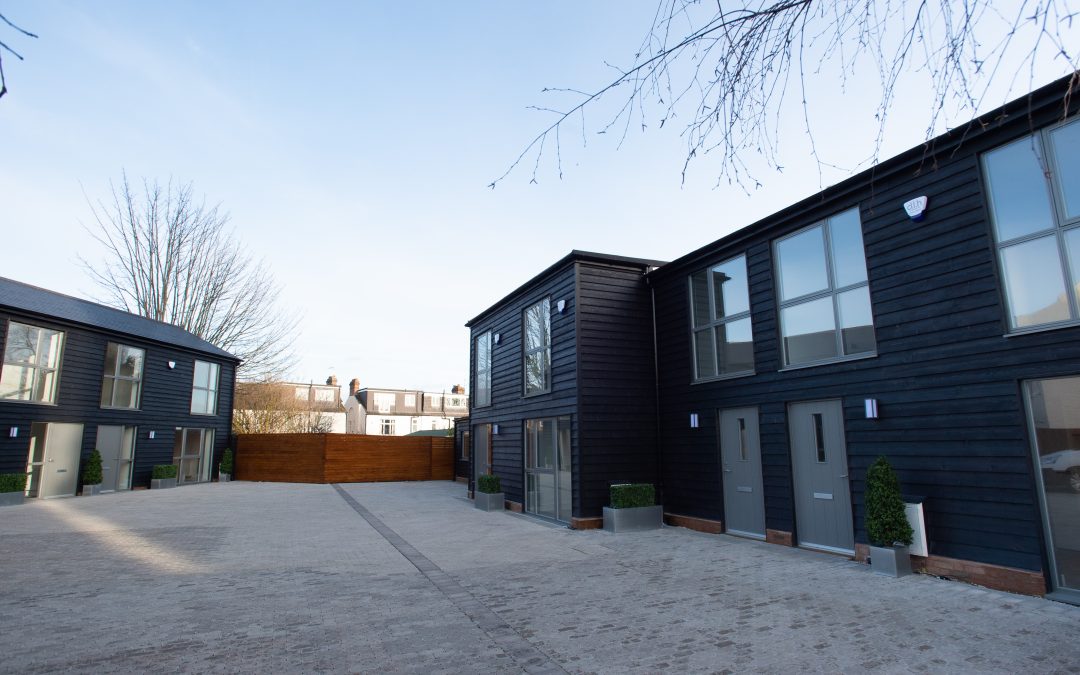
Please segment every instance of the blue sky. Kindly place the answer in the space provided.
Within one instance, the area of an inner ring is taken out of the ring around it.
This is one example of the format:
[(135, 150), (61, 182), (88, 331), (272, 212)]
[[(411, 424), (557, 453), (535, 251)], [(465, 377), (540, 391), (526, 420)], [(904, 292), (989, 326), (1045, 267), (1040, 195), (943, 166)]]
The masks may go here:
[[(343, 383), (358, 376), (363, 385), (443, 389), (468, 380), (468, 334), (462, 323), (573, 248), (660, 259), (676, 258), (851, 174), (844, 170), (819, 172), (799, 124), (784, 129), (784, 173), (769, 173), (762, 189), (716, 186), (717, 169), (702, 160), (680, 185), (684, 147), (673, 124), (658, 133), (632, 133), (619, 149), (611, 136), (564, 137), (564, 179), (545, 166), (534, 186), (527, 171), (517, 171), (494, 190), (487, 189), (548, 119), (527, 106), (561, 103), (540, 90), (546, 86), (592, 88), (612, 75), (608, 62), (627, 63), (656, 10), (652, 1), (251, 3), (67, 2), (7, 0), (2, 13), (40, 36), (39, 40), (9, 38), (27, 60), (4, 59), (10, 94), (0, 100), (0, 224), (7, 249), (0, 275), (90, 298), (97, 292), (76, 259), (99, 260), (101, 253), (83, 227), (92, 220), (87, 201), (105, 198), (120, 175), (192, 182), (197, 193), (228, 211), (238, 240), (269, 265), (283, 289), (283, 303), (304, 314), (294, 380), (321, 381), (333, 370)], [(873, 142), (872, 97), (857, 77), (846, 89), (825, 90), (811, 111), (822, 122), (815, 139), (826, 160), (847, 169), (859, 168)], [(905, 90), (884, 148), (886, 158), (924, 139), (926, 98), (916, 88)], [(1034, 76), (1038, 86), (1066, 72), (1051, 66)], [(1010, 92), (1013, 98), (1027, 90), (1027, 77)]]

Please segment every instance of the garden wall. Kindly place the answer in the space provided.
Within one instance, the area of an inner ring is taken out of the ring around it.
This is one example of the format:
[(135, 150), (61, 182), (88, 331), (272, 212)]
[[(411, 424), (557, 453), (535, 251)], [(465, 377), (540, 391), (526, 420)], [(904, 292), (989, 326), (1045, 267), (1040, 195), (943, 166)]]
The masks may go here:
[(316, 483), (441, 480), (454, 480), (454, 441), (452, 437), (377, 436), (346, 434), (251, 434), (237, 436), (235, 476), (236, 480)]

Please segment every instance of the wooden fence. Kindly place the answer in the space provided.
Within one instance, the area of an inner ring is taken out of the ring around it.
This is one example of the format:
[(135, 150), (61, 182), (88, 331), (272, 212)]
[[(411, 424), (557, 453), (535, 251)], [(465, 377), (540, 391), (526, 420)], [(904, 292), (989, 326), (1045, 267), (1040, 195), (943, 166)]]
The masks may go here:
[(239, 480), (316, 483), (444, 480), (454, 480), (454, 438), (448, 437), (408, 436), (404, 437), (343, 434), (247, 434), (237, 436), (234, 476)]

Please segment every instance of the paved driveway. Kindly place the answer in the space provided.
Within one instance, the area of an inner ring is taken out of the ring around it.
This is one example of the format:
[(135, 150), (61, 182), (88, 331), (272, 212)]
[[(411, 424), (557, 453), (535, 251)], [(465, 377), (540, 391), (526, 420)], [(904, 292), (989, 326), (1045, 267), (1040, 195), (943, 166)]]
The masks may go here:
[(873, 576), (866, 567), (823, 554), (673, 528), (638, 534), (574, 532), (508, 513), (483, 513), (472, 508), (461, 485), (443, 482), (329, 486), (321, 485), (231, 483), (41, 502), (0, 510), (0, 671), (25, 673), (64, 671), (262, 672), (718, 672), (1080, 672), (1080, 608), (919, 576), (896, 580)]

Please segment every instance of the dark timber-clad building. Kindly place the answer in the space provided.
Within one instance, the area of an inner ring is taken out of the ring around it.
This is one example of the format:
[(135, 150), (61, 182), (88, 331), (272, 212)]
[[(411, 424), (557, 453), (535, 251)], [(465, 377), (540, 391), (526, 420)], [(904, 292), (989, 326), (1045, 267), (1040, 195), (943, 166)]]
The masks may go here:
[[(1080, 602), (1080, 123), (1075, 83), (1067, 78), (648, 273), (623, 290), (654, 310), (612, 313), (622, 324), (590, 352), (571, 348), (576, 333), (552, 331), (552, 359), (568, 354), (557, 401), (526, 398), (527, 377), (509, 365), (527, 362), (531, 347), (520, 343), (505, 301), (472, 322), (474, 392), (486, 367), (476, 346), (485, 331), (506, 332), (511, 340), (487, 365), (495, 382), (487, 415), (507, 436), (493, 444), (493, 471), (520, 494), (529, 447), (521, 436), (531, 419), (572, 415), (570, 403), (601, 389), (623, 389), (608, 373), (649, 373), (631, 389), (646, 402), (657, 391), (655, 414), (621, 412), (611, 399), (604, 432), (574, 444), (575, 457), (597, 457), (592, 476), (650, 481), (647, 468), (659, 466), (658, 485), (668, 523), (865, 558), (864, 481), (870, 462), (884, 454), (897, 470), (904, 492), (924, 507), (926, 548), (913, 561), (921, 570), (1000, 588)], [(546, 297), (573, 305), (585, 290), (549, 271), (515, 292), (514, 312), (536, 311), (556, 325), (563, 319), (540, 302)], [(603, 500), (601, 480), (571, 488), (575, 516), (592, 517)], [(609, 431), (659, 439), (651, 466), (646, 448), (619, 454), (604, 436)], [(627, 471), (603, 471), (603, 461), (628, 458)], [(649, 348), (625, 351), (620, 344), (645, 338)], [(506, 320), (503, 328), (484, 323), (494, 312)]]
[(79, 488), (80, 468), (95, 448), (103, 459), (103, 492), (148, 486), (154, 464), (176, 464), (180, 484), (210, 481), (229, 438), (237, 358), (177, 327), (0, 277), (0, 334), (3, 338), (3, 360), (0, 375), (0, 473), (29, 473), (27, 496), (44, 498), (74, 495)]

